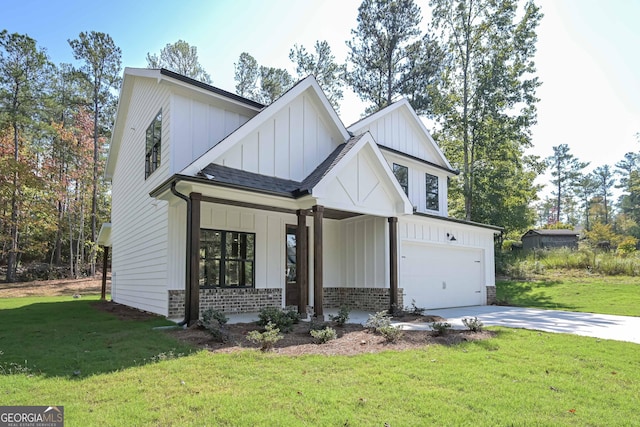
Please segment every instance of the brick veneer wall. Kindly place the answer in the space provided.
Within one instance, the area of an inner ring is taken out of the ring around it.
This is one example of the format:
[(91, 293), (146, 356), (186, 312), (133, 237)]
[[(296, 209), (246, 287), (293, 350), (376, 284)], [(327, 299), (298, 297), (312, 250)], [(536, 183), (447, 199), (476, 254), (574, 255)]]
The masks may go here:
[[(201, 312), (209, 307), (227, 313), (259, 312), (263, 307), (282, 307), (282, 289), (272, 288), (274, 289), (200, 289), (200, 306)], [(360, 288), (330, 287), (323, 289), (323, 302), (324, 307), (338, 308), (343, 306), (352, 309), (371, 311), (381, 311), (389, 308), (389, 288)], [(169, 318), (179, 318), (184, 316), (184, 290), (169, 290)], [(403, 289), (398, 289), (398, 306), (403, 308)]]
[[(389, 309), (390, 301), (390, 289), (386, 288), (363, 288), (341, 287), (325, 287), (323, 290), (323, 302), (325, 307), (333, 307), (335, 308), (343, 306), (352, 309), (371, 311), (379, 311)], [(398, 289), (397, 298), (399, 308), (403, 306), (403, 289)]]
[(496, 304), (497, 300), (496, 295), (496, 287), (494, 286), (486, 286), (486, 290), (487, 302), (486, 300), (487, 305), (489, 305)]
[[(217, 289), (200, 289), (200, 312), (209, 308), (228, 313), (259, 312), (264, 307), (282, 307), (282, 289), (223, 289), (219, 288)], [(168, 318), (178, 318), (184, 316), (184, 310), (185, 290), (169, 290), (169, 303)]]

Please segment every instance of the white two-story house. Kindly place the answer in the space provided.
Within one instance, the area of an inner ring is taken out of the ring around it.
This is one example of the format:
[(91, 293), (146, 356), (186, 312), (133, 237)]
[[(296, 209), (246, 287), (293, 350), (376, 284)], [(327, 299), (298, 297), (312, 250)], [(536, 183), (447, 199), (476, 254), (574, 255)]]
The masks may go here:
[(166, 70), (126, 68), (123, 81), (105, 175), (112, 183), (112, 224), (102, 228), (112, 249), (112, 300), (166, 316), (193, 322), (204, 308), (213, 307), (228, 313), (255, 312), (266, 306), (295, 307), (303, 314), (310, 306), (318, 316), (327, 307), (347, 306), (353, 309), (378, 310), (415, 302), (419, 307), (436, 308), (485, 304), (495, 298), (494, 259), (494, 236), (500, 228), (448, 218), (447, 209), (447, 179), (456, 173), (407, 101), (402, 100), (346, 128), (313, 77), (305, 78), (268, 107)]

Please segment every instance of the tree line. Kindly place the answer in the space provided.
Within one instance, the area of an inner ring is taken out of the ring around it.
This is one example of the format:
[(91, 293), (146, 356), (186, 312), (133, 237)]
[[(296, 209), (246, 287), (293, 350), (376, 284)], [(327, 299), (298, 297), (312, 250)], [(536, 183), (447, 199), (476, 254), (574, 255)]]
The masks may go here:
[[(515, 236), (535, 224), (548, 201), (534, 206), (540, 188), (533, 181), (550, 166), (557, 194), (556, 222), (577, 222), (574, 205), (582, 203), (586, 221), (602, 221), (596, 207), (604, 203), (604, 223), (614, 220), (610, 192), (590, 190), (598, 177), (606, 188), (612, 169), (584, 176), (583, 188), (577, 184), (579, 174), (566, 181), (564, 159), (557, 163), (524, 153), (532, 146), (531, 127), (536, 123), (536, 91), (540, 84), (533, 59), (536, 49), (536, 31), (543, 15), (533, 1), (503, 0), (429, 0), (430, 14), (425, 31), (421, 30), (422, 11), (414, 0), (362, 0), (350, 39), (345, 41), (349, 53), (343, 61), (335, 58), (327, 41), (317, 41), (311, 49), (297, 44), (288, 51), (293, 71), (259, 64), (249, 52), (243, 52), (234, 64), (235, 93), (265, 104), (271, 103), (307, 74), (313, 74), (337, 112), (346, 87), (351, 88), (367, 105), (365, 115), (380, 110), (401, 97), (407, 98), (417, 113), (434, 121), (433, 135), (452, 165), (461, 172), (449, 182), (449, 211), (451, 216), (505, 227), (507, 233)], [(18, 263), (33, 260), (66, 267), (71, 276), (95, 273), (97, 227), (109, 219), (109, 187), (101, 180), (121, 75), (121, 52), (109, 35), (91, 30), (67, 41), (78, 63), (55, 65), (36, 41), (26, 35), (4, 32), (0, 33), (0, 207), (1, 259), (8, 281), (15, 280)], [(210, 84), (213, 80), (199, 62), (197, 48), (182, 40), (167, 45), (157, 54), (146, 54), (148, 68), (165, 68)], [(638, 227), (638, 154), (631, 153), (616, 166), (625, 195), (618, 209)]]
[[(605, 164), (588, 171), (589, 162), (583, 162), (573, 155), (568, 144), (561, 144), (553, 147), (553, 154), (546, 159), (546, 163), (551, 173), (551, 197), (546, 197), (537, 203), (537, 224), (543, 227), (559, 227), (574, 228), (579, 226), (592, 233), (594, 241), (607, 242), (616, 246), (624, 241), (628, 244), (636, 246), (640, 237), (640, 149), (636, 152), (629, 152), (613, 166)], [(613, 199), (613, 188), (621, 190), (618, 200)], [(640, 133), (637, 137), (640, 143)]]

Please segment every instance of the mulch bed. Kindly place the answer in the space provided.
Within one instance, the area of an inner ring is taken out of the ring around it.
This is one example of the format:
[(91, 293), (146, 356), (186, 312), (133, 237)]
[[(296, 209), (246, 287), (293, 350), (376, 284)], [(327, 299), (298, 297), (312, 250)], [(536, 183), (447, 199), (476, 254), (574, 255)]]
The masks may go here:
[[(393, 343), (387, 342), (383, 336), (368, 331), (360, 324), (347, 323), (342, 327), (331, 325), (336, 331), (339, 338), (319, 345), (310, 334), (310, 323), (302, 321), (293, 326), (292, 332), (282, 334), (284, 338), (274, 345), (273, 352), (278, 354), (291, 356), (310, 355), (354, 355), (392, 350), (397, 351), (422, 348), (431, 345), (453, 345), (468, 341), (484, 340), (493, 337), (495, 332), (485, 331), (475, 333), (467, 330), (450, 330), (445, 336), (437, 336), (433, 331), (405, 331), (400, 339)], [(261, 329), (256, 322), (223, 325), (223, 329), (228, 336), (224, 343), (215, 341), (209, 332), (198, 326), (182, 329), (170, 330), (166, 332), (178, 340), (189, 344), (197, 348), (205, 349), (213, 353), (231, 353), (249, 349), (259, 349), (259, 345), (246, 340), (247, 332)], [(92, 304), (96, 309), (113, 314), (122, 320), (146, 320), (161, 317), (154, 314), (109, 301), (97, 301)], [(398, 321), (415, 324), (446, 321), (442, 317), (405, 314), (394, 318)]]

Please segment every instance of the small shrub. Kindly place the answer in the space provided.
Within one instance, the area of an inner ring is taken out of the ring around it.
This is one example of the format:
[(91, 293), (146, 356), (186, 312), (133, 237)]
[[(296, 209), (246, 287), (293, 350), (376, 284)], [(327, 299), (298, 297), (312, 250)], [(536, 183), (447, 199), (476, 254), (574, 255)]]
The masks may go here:
[(377, 332), (381, 328), (391, 326), (391, 318), (387, 311), (381, 311), (369, 316), (369, 318), (365, 324), (365, 328), (366, 328), (373, 332)]
[(386, 342), (391, 343), (397, 342), (403, 335), (404, 333), (400, 326), (385, 325), (377, 329), (377, 333), (381, 334), (385, 338)]
[(450, 328), (451, 330), (451, 324), (450, 324), (446, 322), (432, 322), (431, 327), (438, 337), (439, 336), (443, 336), (447, 333)]
[(288, 333), (293, 329), (293, 325), (299, 322), (299, 316), (297, 312), (290, 310), (286, 311), (273, 307), (264, 307), (260, 312), (258, 316), (258, 325), (265, 327), (270, 323), (271, 323), (283, 333)]
[(319, 330), (323, 330), (331, 325), (329, 323), (319, 319), (319, 318), (312, 317), (309, 322), (309, 331)]
[(228, 319), (222, 312), (209, 308), (202, 313), (202, 319), (198, 319), (197, 325), (207, 330), (211, 335), (214, 341), (223, 343), (228, 341), (229, 335), (228, 331), (224, 329), (224, 325), (227, 323)]
[(265, 327), (265, 331), (261, 332), (256, 330), (249, 332), (246, 337), (248, 341), (258, 344), (261, 346), (260, 350), (264, 352), (270, 351), (274, 347), (272, 346), (284, 337), (280, 334), (280, 330), (273, 324), (269, 322)]
[(207, 308), (202, 314), (202, 321), (205, 323), (210, 323), (214, 320), (218, 322), (220, 325), (224, 325), (229, 321), (225, 314), (218, 310), (211, 308)]
[(472, 318), (464, 318), (463, 317), (462, 322), (466, 328), (467, 327), (470, 331), (475, 332), (481, 332), (483, 328), (483, 323), (476, 317)]
[(329, 315), (330, 320), (336, 323), (337, 326), (342, 327), (344, 326), (349, 318), (349, 309), (346, 307), (341, 307), (337, 315)]
[(318, 341), (318, 343), (322, 344), (337, 338), (337, 334), (335, 330), (331, 327), (327, 327), (319, 330), (311, 330), (310, 333), (312, 337)]
[(404, 316), (406, 312), (405, 311), (402, 307), (395, 303), (391, 305), (391, 310), (387, 313), (390, 314), (392, 318), (393, 317), (400, 317)]
[(423, 315), (426, 309), (421, 307), (417, 307), (415, 299), (412, 299), (412, 301), (411, 306), (406, 308), (406, 311), (414, 315), (419, 315), (419, 316)]

